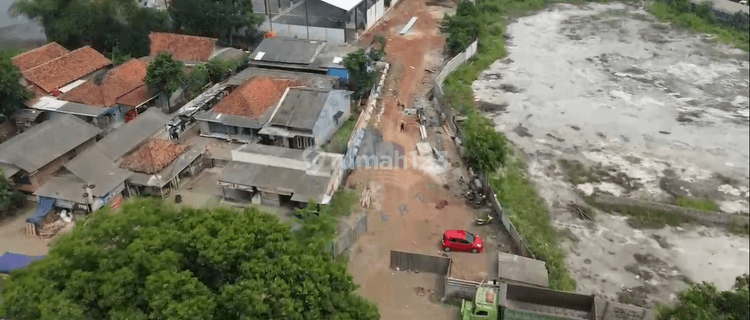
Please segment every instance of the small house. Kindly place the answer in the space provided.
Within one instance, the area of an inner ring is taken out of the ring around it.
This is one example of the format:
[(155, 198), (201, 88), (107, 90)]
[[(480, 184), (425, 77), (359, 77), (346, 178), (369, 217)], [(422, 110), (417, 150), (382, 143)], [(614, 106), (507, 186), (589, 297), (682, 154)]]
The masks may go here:
[(76, 156), (92, 145), (96, 143), (96, 138), (102, 131), (78, 118), (70, 115), (60, 115), (55, 118), (44, 122), (0, 144), (0, 165), (6, 177), (12, 181), (17, 190), (30, 194), (34, 192), (48, 180), (56, 172)]

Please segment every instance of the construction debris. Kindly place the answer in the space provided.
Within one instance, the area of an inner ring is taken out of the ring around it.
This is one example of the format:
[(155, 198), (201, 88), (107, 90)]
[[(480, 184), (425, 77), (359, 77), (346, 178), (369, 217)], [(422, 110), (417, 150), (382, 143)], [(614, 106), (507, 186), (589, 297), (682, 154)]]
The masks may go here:
[(64, 228), (67, 224), (67, 223), (61, 220), (58, 220), (54, 222), (53, 223), (44, 225), (39, 231), (39, 234), (41, 238), (45, 239), (53, 237), (59, 231)]
[(370, 207), (372, 203), (371, 194), (371, 189), (367, 188), (365, 188), (362, 193), (361, 197), (360, 198), (360, 205), (365, 208), (369, 208)]
[(444, 208), (448, 205), (448, 201), (444, 200), (439, 200), (436, 204), (436, 209), (440, 209), (439, 210)]
[(586, 209), (582, 207), (575, 203), (571, 203), (570, 202), (569, 207), (574, 213), (577, 213), (580, 219), (584, 219), (586, 220), (593, 221), (593, 220), (588, 214)]

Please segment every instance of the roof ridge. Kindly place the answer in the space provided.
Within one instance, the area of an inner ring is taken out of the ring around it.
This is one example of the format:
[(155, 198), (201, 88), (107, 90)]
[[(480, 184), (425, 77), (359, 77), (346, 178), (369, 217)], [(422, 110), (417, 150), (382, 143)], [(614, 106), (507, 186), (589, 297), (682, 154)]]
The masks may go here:
[(12, 62), (14, 60), (21, 56), (43, 49), (54, 44), (56, 44), (64, 49), (70, 53), (71, 51), (66, 49), (58, 43), (53, 41), (54, 42), (50, 42), (44, 45), (18, 54), (10, 58)]
[(215, 42), (219, 41), (218, 40), (218, 38), (214, 38), (210, 37), (200, 36), (185, 34), (170, 32), (160, 32), (152, 31), (149, 35), (149, 36), (153, 34), (173, 35), (181, 36), (186, 37), (201, 38), (206, 39), (210, 39)]
[[(45, 62), (39, 65), (29, 69), (25, 70), (25, 72), (31, 72), (36, 69), (46, 65), (52, 62), (72, 54), (78, 51), (87, 48), (91, 48), (92, 50), (94, 49), (89, 46), (85, 46), (79, 48), (72, 51), (70, 51), (65, 54)], [(98, 53), (98, 51), (94, 50), (95, 51)]]

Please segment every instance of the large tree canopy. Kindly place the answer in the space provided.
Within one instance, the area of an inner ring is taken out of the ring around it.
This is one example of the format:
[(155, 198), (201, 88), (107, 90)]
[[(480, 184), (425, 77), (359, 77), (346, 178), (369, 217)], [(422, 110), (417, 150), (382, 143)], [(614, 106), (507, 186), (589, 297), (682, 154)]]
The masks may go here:
[(145, 80), (146, 84), (154, 89), (167, 91), (169, 93), (175, 92), (184, 83), (185, 79), (182, 62), (173, 60), (172, 56), (166, 52), (161, 52), (148, 64)]
[(183, 29), (188, 33), (214, 37), (218, 37), (228, 42), (231, 42), (230, 36), (235, 32), (245, 31), (245, 36), (249, 36), (256, 32), (256, 28), (262, 21), (262, 17), (253, 12), (252, 0), (215, 0), (211, 1), (199, 0), (173, 0), (170, 9), (172, 18), (174, 22), (174, 29), (179, 30)]
[(178, 207), (156, 200), (137, 199), (126, 203), (120, 212), (112, 214), (106, 211), (96, 212), (85, 225), (79, 225), (55, 244), (46, 258), (12, 274), (3, 292), (0, 314), (13, 320), (138, 319), (172, 319), (179, 320), (220, 319), (224, 320), (239, 319), (305, 319), (380, 319), (374, 305), (353, 293), (356, 287), (343, 262), (333, 262), (328, 252), (316, 250), (295, 238), (288, 225), (280, 223), (276, 217), (249, 208), (241, 212), (226, 208), (212, 210)]
[(662, 307), (659, 311), (658, 320), (745, 320), (750, 319), (750, 298), (748, 286), (750, 282), (750, 277), (746, 274), (736, 278), (735, 285), (730, 290), (724, 291), (719, 291), (713, 284), (704, 282), (692, 284), (690, 288), (680, 293), (676, 305), (667, 307)]
[(4, 122), (13, 113), (17, 110), (25, 107), (24, 102), (27, 99), (32, 95), (19, 83), (21, 76), (19, 70), (12, 64), (11, 59), (13, 56), (21, 52), (20, 50), (4, 49), (0, 51), (0, 123)]
[(73, 49), (86, 45), (90, 45), (95, 49), (102, 52), (112, 52), (114, 48), (119, 48), (120, 52), (138, 57), (148, 55), (149, 51), (148, 35), (151, 31), (168, 29), (167, 13), (156, 10), (141, 7), (135, 0), (111, 0), (105, 1), (83, 0), (19, 0), (14, 6), (14, 12), (24, 15), (32, 19), (39, 19), (45, 31), (48, 40), (58, 42), (69, 49)]

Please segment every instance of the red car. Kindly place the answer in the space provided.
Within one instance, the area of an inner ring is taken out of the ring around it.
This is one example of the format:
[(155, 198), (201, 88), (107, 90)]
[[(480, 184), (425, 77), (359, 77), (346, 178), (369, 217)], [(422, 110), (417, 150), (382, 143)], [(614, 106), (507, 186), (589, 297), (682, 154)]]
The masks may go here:
[(478, 236), (464, 230), (446, 230), (442, 239), (442, 245), (443, 251), (463, 251), (475, 253), (482, 252), (484, 248), (482, 239)]

